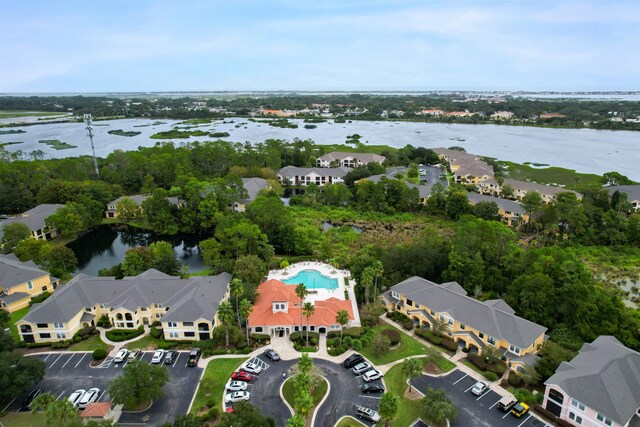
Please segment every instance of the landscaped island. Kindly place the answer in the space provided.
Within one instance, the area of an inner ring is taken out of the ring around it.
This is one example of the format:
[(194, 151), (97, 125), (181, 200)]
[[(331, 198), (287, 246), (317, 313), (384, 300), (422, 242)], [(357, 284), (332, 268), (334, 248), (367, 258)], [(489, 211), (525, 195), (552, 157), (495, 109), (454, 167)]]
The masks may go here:
[(39, 143), (48, 145), (52, 147), (53, 149), (58, 150), (62, 150), (67, 149), (76, 148), (77, 146), (66, 143), (56, 139), (52, 140), (40, 140)]
[(109, 134), (127, 137), (131, 137), (136, 136), (141, 134), (143, 132), (135, 131), (125, 131), (121, 129), (116, 129), (118, 130), (111, 130), (107, 132)]

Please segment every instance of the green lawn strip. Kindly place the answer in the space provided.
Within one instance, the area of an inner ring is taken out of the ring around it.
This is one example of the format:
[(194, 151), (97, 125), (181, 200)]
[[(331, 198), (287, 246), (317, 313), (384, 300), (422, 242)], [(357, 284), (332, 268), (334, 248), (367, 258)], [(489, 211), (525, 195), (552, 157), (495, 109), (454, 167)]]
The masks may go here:
[(108, 351), (109, 347), (107, 344), (102, 341), (99, 334), (95, 334), (89, 338), (80, 342), (72, 344), (67, 350), (74, 351), (93, 351), (99, 348), (101, 348)]
[(421, 416), (421, 405), (419, 401), (411, 400), (404, 397), (404, 394), (408, 387), (406, 380), (402, 372), (402, 365), (398, 364), (390, 369), (384, 376), (384, 381), (387, 387), (387, 391), (396, 395), (400, 398), (399, 408), (396, 418), (392, 420), (391, 425), (394, 427), (408, 427), (417, 418)]
[(19, 412), (19, 413), (14, 412), (10, 412), (0, 418), (0, 423), (7, 427), (40, 427), (46, 425), (46, 421), (45, 414), (41, 413)]
[(136, 349), (151, 349), (155, 350), (158, 346), (158, 341), (160, 341), (149, 334), (139, 339), (127, 344), (127, 349), (131, 350)]
[(15, 323), (23, 318), (29, 311), (30, 307), (26, 307), (16, 311), (10, 314), (10, 319), (9, 324), (11, 336), (13, 337), (16, 342), (20, 341), (19, 333)]
[(0, 118), (8, 118), (31, 117), (63, 116), (68, 115), (67, 113), (63, 112), (38, 112), (10, 110), (0, 110)]
[(209, 362), (206, 368), (190, 412), (194, 414), (209, 401), (213, 399), (216, 403), (217, 407), (222, 411), (222, 398), (225, 391), (225, 386), (231, 375), (247, 358), (245, 357), (234, 358), (216, 359)]
[(506, 161), (499, 162), (508, 166), (509, 173), (508, 174), (510, 178), (524, 181), (529, 180), (542, 183), (563, 185), (572, 190), (577, 184), (582, 185), (601, 185), (601, 177), (594, 174), (579, 173), (574, 170), (557, 167), (552, 167), (538, 168)]
[[(285, 399), (292, 408), (295, 404), (295, 396), (296, 392), (293, 377), (286, 380), (283, 387), (282, 393)], [(326, 380), (319, 381), (319, 386), (315, 389), (313, 395), (314, 407), (320, 402), (327, 392), (328, 388), (328, 384)]]
[(341, 419), (338, 423), (336, 427), (363, 427), (366, 426), (354, 418), (349, 416), (346, 416)]
[[(416, 340), (400, 331), (400, 343), (395, 347), (381, 356), (378, 356), (373, 353), (371, 344), (360, 353), (376, 365), (382, 365), (410, 356), (425, 354), (424, 353), (427, 347)], [(383, 330), (398, 330), (389, 324), (384, 324), (373, 327), (373, 329), (376, 334)]]
[(441, 356), (434, 361), (443, 372), (444, 373), (448, 372), (456, 368), (456, 364), (453, 362), (449, 360), (444, 357)]
[(486, 374), (491, 371), (484, 371), (475, 366), (474, 364), (467, 360), (462, 360), (462, 363), (466, 366), (470, 368), (476, 372), (486, 377)]

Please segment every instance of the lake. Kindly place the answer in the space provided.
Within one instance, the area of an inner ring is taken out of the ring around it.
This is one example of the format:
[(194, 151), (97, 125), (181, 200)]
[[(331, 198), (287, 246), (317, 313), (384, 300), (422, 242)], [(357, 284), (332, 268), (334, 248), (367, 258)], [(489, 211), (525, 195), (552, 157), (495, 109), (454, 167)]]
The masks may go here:
[[(283, 129), (263, 123), (250, 122), (245, 118), (233, 118), (224, 123), (220, 120), (197, 128), (206, 131), (230, 132), (230, 137), (224, 139), (232, 141), (258, 143), (270, 138), (290, 140), (296, 138), (313, 140), (319, 144), (344, 143), (347, 135), (356, 133), (362, 136), (361, 142), (372, 144), (382, 144), (394, 147), (402, 147), (408, 144), (430, 148), (438, 147), (461, 146), (471, 153), (522, 163), (528, 162), (547, 164), (573, 169), (579, 172), (601, 174), (610, 171), (616, 171), (640, 182), (640, 132), (584, 129), (557, 129), (514, 126), (374, 121), (355, 121), (351, 123), (338, 124), (331, 121), (317, 124), (317, 129), (305, 129), (301, 120), (291, 120), (300, 124), (298, 129)], [(8, 128), (26, 130), (24, 134), (0, 135), (0, 142), (22, 141), (22, 144), (11, 145), (4, 147), (11, 151), (21, 150), (25, 152), (41, 149), (50, 157), (68, 157), (90, 154), (91, 148), (83, 123), (62, 123)], [(149, 119), (122, 119), (96, 122), (94, 130), (94, 139), (97, 155), (104, 157), (116, 149), (135, 150), (139, 146), (152, 146), (160, 141), (148, 138), (154, 133), (171, 129), (179, 120), (160, 120), (166, 124), (151, 125), (157, 121)], [(57, 139), (78, 147), (59, 151), (37, 142), (46, 139)], [(117, 129), (143, 132), (134, 138), (111, 135), (106, 132)], [(174, 140), (175, 144), (206, 139), (201, 137)]]
[(95, 228), (67, 245), (75, 253), (78, 260), (78, 268), (75, 274), (82, 273), (93, 276), (97, 276), (100, 269), (113, 267), (123, 261), (127, 250), (139, 246), (146, 246), (157, 241), (166, 241), (172, 244), (179, 260), (183, 265), (187, 266), (190, 273), (201, 271), (207, 269), (199, 252), (198, 244), (202, 237), (188, 234), (178, 234), (170, 236), (160, 236), (150, 231), (138, 229), (131, 227), (120, 227), (108, 225), (103, 225)]

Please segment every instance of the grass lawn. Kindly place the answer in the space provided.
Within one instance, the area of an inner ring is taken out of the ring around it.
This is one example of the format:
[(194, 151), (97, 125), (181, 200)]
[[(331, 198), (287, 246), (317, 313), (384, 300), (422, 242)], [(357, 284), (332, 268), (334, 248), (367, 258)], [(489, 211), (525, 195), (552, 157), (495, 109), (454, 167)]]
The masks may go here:
[(35, 414), (28, 412), (21, 412), (19, 413), (11, 412), (0, 418), (0, 423), (7, 427), (40, 427), (46, 425), (45, 417), (44, 413), (39, 413)]
[(539, 168), (505, 161), (499, 162), (507, 166), (509, 171), (509, 177), (513, 179), (526, 181), (531, 180), (539, 183), (556, 184), (564, 185), (570, 189), (575, 189), (576, 184), (583, 185), (601, 185), (600, 176), (593, 174), (589, 174), (579, 173), (574, 170), (557, 167), (543, 167)]
[(134, 349), (143, 349), (154, 350), (158, 348), (158, 344), (157, 344), (159, 340), (149, 334), (141, 338), (126, 345), (127, 349), (131, 350)]
[(0, 110), (0, 118), (8, 118), (29, 117), (36, 116), (40, 117), (55, 116), (63, 116), (68, 114), (64, 112), (45, 112), (29, 111), (7, 110)]
[(11, 335), (17, 343), (20, 341), (18, 330), (14, 323), (22, 319), (29, 311), (30, 307), (26, 307), (10, 314), (10, 319), (9, 324)]
[(467, 360), (462, 360), (462, 363), (466, 366), (486, 377), (488, 381), (493, 381), (492, 379), (487, 377), (487, 374), (491, 375), (492, 374), (496, 374), (490, 371), (484, 371), (475, 366), (474, 364)]
[(336, 427), (363, 427), (366, 426), (354, 418), (349, 416), (345, 417), (343, 417), (338, 423)]
[(100, 348), (104, 349), (108, 351), (109, 347), (107, 344), (102, 341), (99, 334), (95, 334), (89, 338), (78, 343), (72, 344), (67, 350), (74, 351), (92, 351)]
[(196, 413), (202, 407), (206, 405), (208, 401), (213, 400), (218, 408), (222, 411), (222, 398), (224, 391), (225, 385), (233, 372), (248, 358), (245, 357), (229, 359), (215, 359), (209, 362), (207, 366), (191, 409), (191, 413)]
[(394, 427), (408, 427), (414, 420), (420, 416), (421, 410), (419, 401), (411, 400), (404, 398), (404, 393), (407, 389), (408, 385), (402, 371), (402, 365), (400, 364), (393, 367), (385, 374), (384, 379), (388, 392), (393, 393), (400, 397), (400, 402), (397, 417), (390, 423)]
[(435, 362), (441, 370), (445, 373), (450, 371), (456, 368), (456, 364), (453, 362), (441, 356), (435, 360)]
[[(283, 389), (283, 395), (291, 407), (294, 407), (295, 401), (295, 389), (293, 377), (288, 379), (284, 384)], [(324, 381), (320, 381), (319, 385), (316, 389), (313, 394), (314, 407), (320, 402), (327, 392), (328, 388), (328, 382), (323, 380)]]
[[(377, 365), (382, 365), (410, 356), (424, 354), (426, 347), (416, 340), (400, 331), (399, 330), (401, 339), (399, 345), (381, 356), (378, 356), (373, 353), (371, 344), (360, 353), (373, 363)], [(373, 329), (376, 334), (383, 330), (391, 330), (398, 329), (388, 324), (384, 324), (373, 327)]]

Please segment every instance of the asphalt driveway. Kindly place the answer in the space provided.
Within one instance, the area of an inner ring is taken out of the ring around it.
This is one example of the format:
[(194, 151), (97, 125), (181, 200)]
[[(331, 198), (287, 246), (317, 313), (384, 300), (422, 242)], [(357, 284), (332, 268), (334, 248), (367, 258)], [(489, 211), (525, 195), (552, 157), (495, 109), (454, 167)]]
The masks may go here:
[(458, 407), (459, 419), (451, 426), (470, 427), (544, 427), (545, 423), (541, 422), (530, 414), (525, 414), (521, 419), (517, 418), (509, 412), (505, 413), (497, 408), (497, 404), (501, 397), (494, 391), (489, 391), (480, 396), (473, 395), (470, 390), (477, 381), (456, 369), (447, 375), (440, 377), (433, 377), (424, 375), (414, 381), (414, 386), (420, 391), (424, 393), (429, 386), (435, 389), (444, 389), (448, 395)]
[[(54, 394), (58, 400), (67, 398), (76, 389), (88, 389), (97, 386), (101, 391), (99, 401), (110, 401), (107, 391), (110, 381), (117, 377), (126, 363), (114, 364), (112, 358), (107, 358), (100, 367), (90, 367), (92, 359), (90, 352), (69, 352), (67, 353), (53, 353), (37, 354), (29, 357), (36, 357), (44, 361), (47, 366), (44, 379), (34, 387), (43, 389)], [(170, 381), (164, 388), (165, 395), (157, 401), (146, 411), (139, 413), (123, 413), (118, 424), (124, 425), (133, 424), (153, 426), (168, 422), (172, 422), (176, 415), (186, 414), (202, 373), (202, 368), (186, 366), (188, 351), (181, 351), (174, 364), (165, 366), (169, 369)], [(4, 411), (18, 411), (26, 393), (9, 404)], [(145, 362), (150, 363), (153, 352), (143, 352), (138, 358)]]

